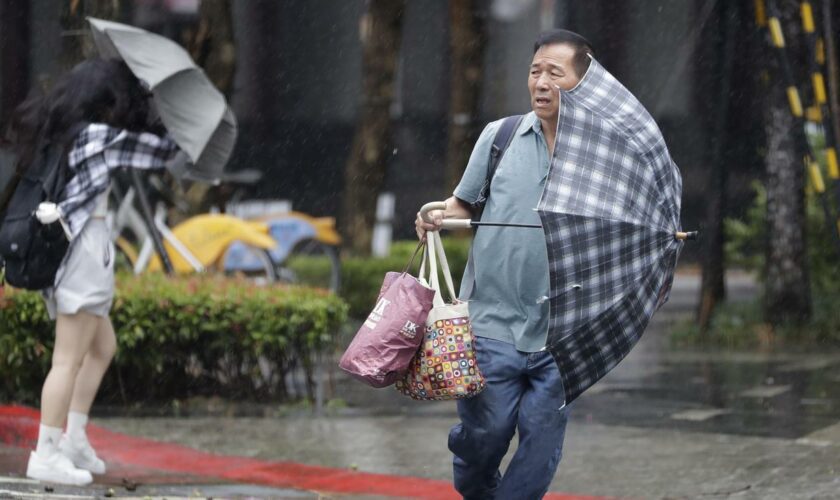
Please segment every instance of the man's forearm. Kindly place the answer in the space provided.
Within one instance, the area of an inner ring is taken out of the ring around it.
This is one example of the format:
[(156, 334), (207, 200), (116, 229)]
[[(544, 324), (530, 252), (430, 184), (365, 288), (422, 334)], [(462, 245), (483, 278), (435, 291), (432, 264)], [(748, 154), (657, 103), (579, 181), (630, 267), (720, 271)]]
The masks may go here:
[(473, 216), (472, 210), (469, 204), (462, 200), (454, 196), (453, 196), (445, 200), (446, 206), (444, 213), (444, 219), (471, 219)]

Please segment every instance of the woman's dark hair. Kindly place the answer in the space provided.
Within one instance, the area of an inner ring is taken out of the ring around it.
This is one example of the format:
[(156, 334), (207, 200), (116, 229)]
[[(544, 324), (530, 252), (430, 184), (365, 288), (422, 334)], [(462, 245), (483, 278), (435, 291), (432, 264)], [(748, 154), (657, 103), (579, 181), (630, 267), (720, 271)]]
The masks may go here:
[(561, 29), (546, 31), (539, 34), (534, 45), (534, 54), (543, 46), (559, 44), (565, 44), (570, 46), (574, 49), (575, 53), (573, 60), (573, 65), (576, 73), (579, 78), (583, 78), (589, 67), (590, 61), (589, 55), (594, 55), (594, 50), (588, 40), (582, 36), (572, 31)]
[(42, 138), (48, 141), (60, 140), (73, 125), (82, 122), (105, 123), (114, 127), (136, 131), (149, 129), (149, 92), (143, 88), (124, 62), (116, 60), (90, 59), (82, 62), (60, 77), (48, 93), (28, 99), (16, 108), (11, 121), (8, 138), (15, 147), (19, 160), (19, 168), (26, 168), (32, 159), (38, 142)]

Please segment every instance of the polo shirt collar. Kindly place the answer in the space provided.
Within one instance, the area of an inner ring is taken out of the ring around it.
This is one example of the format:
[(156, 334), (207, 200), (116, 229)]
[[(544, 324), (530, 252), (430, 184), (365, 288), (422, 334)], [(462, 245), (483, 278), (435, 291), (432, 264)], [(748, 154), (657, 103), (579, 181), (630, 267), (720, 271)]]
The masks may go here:
[(537, 134), (541, 134), (541, 124), (535, 113), (532, 111), (527, 114), (523, 119), (518, 130), (519, 135), (524, 135), (531, 131)]

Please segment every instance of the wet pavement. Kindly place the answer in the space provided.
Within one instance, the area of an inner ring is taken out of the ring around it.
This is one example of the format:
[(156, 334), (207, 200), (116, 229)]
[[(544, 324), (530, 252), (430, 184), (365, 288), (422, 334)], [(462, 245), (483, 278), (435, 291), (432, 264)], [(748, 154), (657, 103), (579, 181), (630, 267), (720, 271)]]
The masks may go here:
[(0, 499), (9, 498), (47, 498), (51, 499), (74, 498), (234, 498), (248, 497), (292, 499), (297, 498), (330, 498), (319, 497), (317, 493), (281, 488), (274, 488), (257, 485), (226, 482), (182, 473), (168, 473), (163, 471), (138, 467), (110, 461), (107, 476), (97, 476), (94, 485), (83, 487), (56, 485), (48, 485), (24, 477), (29, 450), (19, 447), (0, 444)]
[[(18, 477), (0, 476), (0, 499), (11, 498), (29, 498), (33, 499), (46, 498), (52, 500), (94, 498), (113, 498), (146, 500), (152, 498), (170, 499), (183, 498), (255, 498), (325, 500), (337, 497), (310, 492), (243, 484), (219, 484), (203, 482), (176, 484), (156, 483), (152, 486), (145, 486), (126, 488), (122, 483), (112, 484), (97, 482), (97, 486), (87, 487), (76, 487), (55, 485), (46, 487), (40, 482)], [(0, 446), (0, 454), (4, 450)]]
[[(671, 301), (660, 311), (634, 351), (616, 369), (573, 404), (563, 459), (550, 491), (566, 494), (639, 498), (719, 498), (840, 498), (840, 351), (800, 352), (744, 352), (671, 348), (668, 337), (674, 324), (693, 314), (700, 279), (693, 275), (681, 274), (676, 278)], [(451, 481), (450, 455), (446, 447), (447, 429), (457, 421), (454, 404), (415, 402), (390, 389), (372, 389), (333, 372), (330, 394), (344, 402), (317, 419), (309, 409), (287, 410), (269, 406), (238, 408), (215, 402), (191, 417), (94, 417), (94, 423), (111, 431), (178, 444), (198, 450), (259, 460), (282, 461), (404, 477), (409, 476), (443, 482)], [(220, 482), (227, 490), (199, 490), (202, 496), (230, 497), (319, 498), (314, 492), (297, 489), (248, 492)], [(756, 286), (748, 276), (733, 274), (727, 279), (730, 300), (745, 300), (755, 296)], [(427, 498), (426, 493), (406, 490), (406, 498)], [(7, 464), (0, 474), (13, 475)], [(257, 413), (268, 417), (240, 416)], [(6, 486), (0, 477), (0, 491)]]

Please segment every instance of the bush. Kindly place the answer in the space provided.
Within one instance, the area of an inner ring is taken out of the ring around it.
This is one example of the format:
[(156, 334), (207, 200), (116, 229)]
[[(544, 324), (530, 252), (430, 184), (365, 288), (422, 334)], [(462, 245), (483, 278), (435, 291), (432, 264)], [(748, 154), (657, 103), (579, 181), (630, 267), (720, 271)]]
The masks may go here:
[[(373, 306), (385, 274), (390, 271), (402, 271), (408, 263), (417, 246), (417, 241), (397, 241), (392, 244), (390, 255), (384, 258), (362, 257), (346, 257), (341, 259), (341, 287), (339, 294), (350, 305), (350, 316), (357, 319), (366, 318)], [(303, 256), (283, 264), (292, 269), (302, 283), (317, 283), (326, 288), (330, 280), (331, 263), (327, 258)], [(465, 268), (471, 239), (446, 238), (443, 242), (457, 292)], [(422, 255), (418, 255), (411, 271), (416, 276)]]
[[(840, 257), (832, 232), (837, 230), (834, 225), (834, 221), (826, 222), (824, 212), (821, 203), (813, 193), (809, 193), (807, 197), (806, 210), (808, 263), (813, 290), (815, 296), (829, 295), (834, 297), (840, 306)], [(744, 220), (727, 219), (725, 223), (726, 237), (726, 259), (728, 264), (755, 272), (756, 276), (762, 278), (764, 274), (765, 257), (764, 252), (767, 238), (766, 223), (766, 214), (767, 198), (765, 189), (758, 181), (752, 185), (756, 193), (755, 199)]]
[[(393, 244), (391, 248), (391, 255), (386, 258), (368, 258), (354, 257), (342, 259), (342, 275), (340, 296), (348, 303), (350, 316), (356, 318), (365, 318), (370, 312), (373, 307), (385, 274), (390, 271), (402, 271), (408, 263), (417, 245), (417, 241), (400, 241)], [(443, 244), (457, 292), (465, 268), (471, 242), (471, 239), (445, 238)], [(422, 255), (418, 255), (411, 271), (416, 277)]]
[[(816, 344), (840, 347), (840, 316), (836, 312), (840, 305), (840, 266), (833, 233), (833, 224), (827, 224), (821, 202), (814, 193), (808, 193), (806, 205), (808, 264), (812, 288), (813, 316), (807, 325), (780, 325), (775, 328), (764, 322), (761, 299), (750, 302), (722, 304), (714, 313), (707, 333), (702, 336), (696, 324), (687, 322), (675, 329), (674, 338), (678, 343), (706, 342), (711, 344), (737, 348), (744, 348), (775, 343), (786, 344)], [(765, 189), (758, 181), (752, 185), (757, 195), (744, 220), (727, 219), (725, 223), (726, 237), (726, 260), (728, 265), (752, 271), (759, 280), (764, 279), (765, 251), (767, 238), (766, 221), (767, 198)]]
[[(107, 401), (167, 400), (202, 395), (214, 395), (234, 399), (270, 398), (279, 401), (287, 400), (286, 375), (295, 368), (303, 368), (311, 385), (311, 370), (315, 352), (333, 349), (335, 334), (347, 318), (347, 306), (339, 298), (321, 291), (299, 287), (275, 286), (257, 287), (245, 280), (212, 276), (199, 276), (175, 279), (156, 274), (120, 278), (111, 315), (120, 349), (103, 382), (100, 398)], [(25, 403), (37, 403), (42, 383), (49, 368), (54, 338), (54, 323), (49, 320), (43, 301), (38, 293), (7, 289), (0, 303), (0, 398)]]
[(700, 343), (737, 349), (778, 346), (818, 346), (822, 348), (840, 348), (840, 316), (836, 312), (838, 305), (837, 297), (825, 296), (815, 296), (813, 303), (814, 309), (813, 316), (808, 325), (781, 325), (775, 328), (764, 322), (760, 301), (752, 301), (728, 303), (721, 304), (714, 313), (708, 331), (702, 335), (699, 327), (694, 320), (683, 321), (674, 328), (672, 338), (677, 345), (690, 345)]

